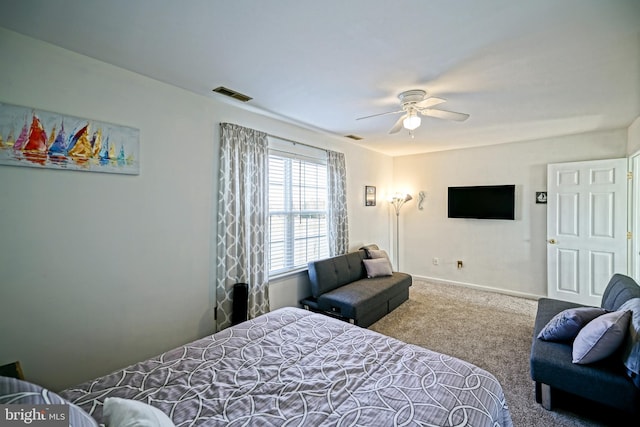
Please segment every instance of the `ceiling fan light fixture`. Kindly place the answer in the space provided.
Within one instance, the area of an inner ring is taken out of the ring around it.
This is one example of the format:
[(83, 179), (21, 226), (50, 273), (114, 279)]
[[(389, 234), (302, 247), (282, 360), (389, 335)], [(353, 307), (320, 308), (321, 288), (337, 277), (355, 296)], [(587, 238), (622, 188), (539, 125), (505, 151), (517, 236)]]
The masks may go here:
[(415, 112), (411, 112), (403, 121), (403, 127), (411, 131), (414, 130), (419, 127), (421, 123), (421, 119)]
[(397, 114), (404, 113), (396, 121), (388, 133), (395, 134), (403, 129), (407, 129), (412, 138), (414, 137), (414, 130), (421, 126), (421, 121), (420, 115), (441, 119), (457, 121), (464, 121), (470, 116), (467, 114), (431, 108), (447, 101), (443, 98), (427, 96), (427, 91), (418, 89), (401, 92), (398, 96), (401, 106), (400, 110), (384, 112), (358, 118), (355, 120), (359, 120), (392, 114)]

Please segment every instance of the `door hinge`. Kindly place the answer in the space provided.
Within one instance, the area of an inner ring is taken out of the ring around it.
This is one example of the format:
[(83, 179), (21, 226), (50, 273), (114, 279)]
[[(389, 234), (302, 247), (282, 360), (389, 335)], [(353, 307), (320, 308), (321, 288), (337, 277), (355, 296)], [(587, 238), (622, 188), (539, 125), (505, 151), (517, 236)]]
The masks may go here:
[(632, 232), (627, 232), (627, 239), (630, 240), (632, 239)]
[(634, 172), (631, 171), (627, 172), (627, 178), (628, 180), (632, 180), (633, 178), (633, 173)]

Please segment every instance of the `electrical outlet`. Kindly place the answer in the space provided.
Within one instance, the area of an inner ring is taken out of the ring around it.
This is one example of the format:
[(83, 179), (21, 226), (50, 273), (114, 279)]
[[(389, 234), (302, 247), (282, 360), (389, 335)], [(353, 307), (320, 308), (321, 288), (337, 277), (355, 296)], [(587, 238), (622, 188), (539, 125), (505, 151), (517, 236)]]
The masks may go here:
[(462, 269), (463, 267), (463, 262), (462, 260), (458, 260), (457, 263), (457, 267), (458, 269)]
[(439, 258), (435, 257), (434, 257), (432, 261), (433, 265), (439, 265)]

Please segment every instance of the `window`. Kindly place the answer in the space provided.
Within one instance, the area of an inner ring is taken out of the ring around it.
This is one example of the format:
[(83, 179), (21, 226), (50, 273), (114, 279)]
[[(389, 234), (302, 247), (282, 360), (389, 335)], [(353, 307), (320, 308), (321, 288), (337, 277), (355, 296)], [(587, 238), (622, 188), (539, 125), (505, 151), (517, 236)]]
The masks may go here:
[(309, 261), (328, 257), (327, 214), (327, 172), (325, 159), (303, 156), (293, 153), (272, 150), (269, 157), (269, 257), (270, 261), (269, 272), (271, 276), (306, 267)]

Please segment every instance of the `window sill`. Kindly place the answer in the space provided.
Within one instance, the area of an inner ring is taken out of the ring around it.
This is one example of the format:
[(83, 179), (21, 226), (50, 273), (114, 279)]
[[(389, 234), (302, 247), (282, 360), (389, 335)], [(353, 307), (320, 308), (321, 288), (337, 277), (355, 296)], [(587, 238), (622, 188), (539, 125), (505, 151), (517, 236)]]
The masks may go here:
[(288, 278), (291, 276), (297, 275), (301, 273), (306, 273), (309, 269), (305, 267), (297, 269), (288, 271), (272, 275), (270, 275), (268, 279), (269, 281), (270, 282)]

